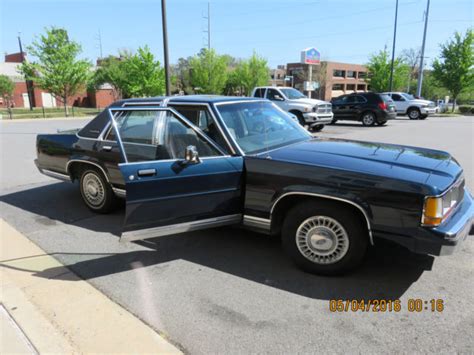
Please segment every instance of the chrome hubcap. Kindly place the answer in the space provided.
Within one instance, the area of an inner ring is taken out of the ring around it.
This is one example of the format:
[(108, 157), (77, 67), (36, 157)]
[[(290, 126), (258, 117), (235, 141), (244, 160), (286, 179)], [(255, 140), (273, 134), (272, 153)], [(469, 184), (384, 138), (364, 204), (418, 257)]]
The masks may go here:
[(99, 206), (103, 203), (105, 196), (105, 190), (101, 180), (98, 176), (93, 173), (87, 173), (83, 179), (83, 190), (85, 198), (89, 204), (96, 207)]
[(365, 115), (363, 118), (363, 122), (367, 125), (369, 125), (373, 123), (374, 121), (373, 117), (370, 115)]
[(410, 112), (410, 118), (414, 118), (412, 119), (418, 118), (419, 115), (418, 112), (419, 111), (413, 110), (411, 111)]
[(332, 264), (342, 259), (347, 253), (349, 246), (349, 239), (346, 231), (342, 225), (335, 219), (325, 216), (314, 216), (303, 221), (296, 231), (296, 242), (298, 249), (302, 255), (312, 262), (320, 264)]

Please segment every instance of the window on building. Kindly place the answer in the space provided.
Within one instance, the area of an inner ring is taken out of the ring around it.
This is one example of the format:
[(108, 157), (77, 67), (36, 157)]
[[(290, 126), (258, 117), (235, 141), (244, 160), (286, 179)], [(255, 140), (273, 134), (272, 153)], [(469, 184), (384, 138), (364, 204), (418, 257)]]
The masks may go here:
[(281, 74), (277, 74), (277, 79), (281, 79)]
[(358, 84), (357, 86), (357, 90), (361, 90), (364, 91), (366, 90), (366, 86), (363, 84)]
[(333, 77), (345, 77), (345, 72), (344, 70), (340, 70), (336, 69), (334, 70), (333, 71)]
[(354, 84), (347, 84), (346, 86), (346, 90), (350, 91), (354, 91), (356, 87), (356, 85)]
[(344, 90), (344, 84), (333, 84), (332, 89), (333, 90)]
[(365, 72), (358, 72), (358, 77), (359, 79), (363, 79), (367, 78), (367, 73)]
[(351, 78), (355, 79), (357, 77), (357, 73), (358, 72), (349, 70), (348, 72), (347, 70), (347, 74), (346, 76), (347, 78)]

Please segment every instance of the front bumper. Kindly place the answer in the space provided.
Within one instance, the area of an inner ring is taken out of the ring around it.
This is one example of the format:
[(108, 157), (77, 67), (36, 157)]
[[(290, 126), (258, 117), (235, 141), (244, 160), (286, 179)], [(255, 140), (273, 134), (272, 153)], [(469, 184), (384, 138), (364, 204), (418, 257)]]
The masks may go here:
[(333, 113), (329, 113), (319, 114), (315, 112), (310, 112), (302, 114), (305, 120), (305, 123), (311, 124), (315, 123), (322, 124), (328, 124), (332, 122), (334, 116)]
[(466, 238), (474, 232), (473, 228), (474, 220), (474, 201), (469, 191), (465, 189), (464, 197), (461, 204), (450, 218), (439, 226), (434, 228), (430, 228), (420, 227), (420, 230), (415, 237), (415, 243), (412, 251), (423, 254), (440, 255), (449, 255), (454, 253)]
[(421, 114), (426, 115), (431, 115), (436, 113), (437, 111), (436, 107), (421, 107), (420, 110)]

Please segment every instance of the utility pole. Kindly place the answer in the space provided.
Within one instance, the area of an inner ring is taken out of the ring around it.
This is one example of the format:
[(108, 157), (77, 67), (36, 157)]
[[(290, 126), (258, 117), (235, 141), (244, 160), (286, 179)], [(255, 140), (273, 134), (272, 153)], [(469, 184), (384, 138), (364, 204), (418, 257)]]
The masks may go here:
[(427, 0), (427, 6), (425, 14), (425, 19), (424, 30), (422, 46), (421, 53), (420, 64), (418, 80), (417, 87), (416, 95), (419, 97), (421, 96), (422, 85), (423, 79), (423, 67), (424, 55), (426, 39), (428, 20), (429, 12), (430, 0)]
[(166, 0), (161, 0), (162, 10), (162, 19), (163, 37), (164, 59), (165, 80), (166, 90), (166, 95), (169, 96), (170, 94), (170, 82), (169, 67), (168, 46), (167, 28), (166, 15), (166, 3), (165, 5)]
[(210, 5), (210, 1), (208, 1), (208, 7), (207, 16), (204, 16), (203, 14), (203, 18), (207, 20), (207, 30), (202, 31), (205, 33), (207, 33), (207, 47), (209, 51), (211, 48), (211, 22)]
[[(32, 87), (32, 83), (29, 81), (25, 79), (25, 83), (26, 87), (30, 111), (34, 110), (33, 109), (33, 102), (31, 89)], [(20, 52), (21, 60), (22, 64), (25, 60), (24, 52), (23, 51), (21, 37), (21, 33), (19, 32), (17, 37), (18, 39), (19, 46)]]
[(389, 88), (389, 92), (392, 92), (393, 86), (393, 80), (394, 62), (395, 58), (396, 38), (397, 25), (398, 9), (398, 0), (396, 0), (395, 18), (394, 25), (393, 45), (392, 50), (391, 68), (390, 71)]
[(102, 41), (100, 28), (99, 27), (98, 34), (98, 38), (99, 46), (100, 56), (101, 60), (103, 58), (103, 54)]

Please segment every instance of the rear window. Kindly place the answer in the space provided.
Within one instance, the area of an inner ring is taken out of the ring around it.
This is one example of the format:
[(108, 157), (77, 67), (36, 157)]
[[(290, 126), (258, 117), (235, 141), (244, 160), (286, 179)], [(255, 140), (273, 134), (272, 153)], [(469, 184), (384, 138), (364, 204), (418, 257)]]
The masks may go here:
[(78, 134), (81, 137), (90, 138), (94, 138), (94, 139), (98, 138), (100, 134), (105, 127), (109, 120), (108, 111), (104, 110), (97, 116), (79, 131)]

